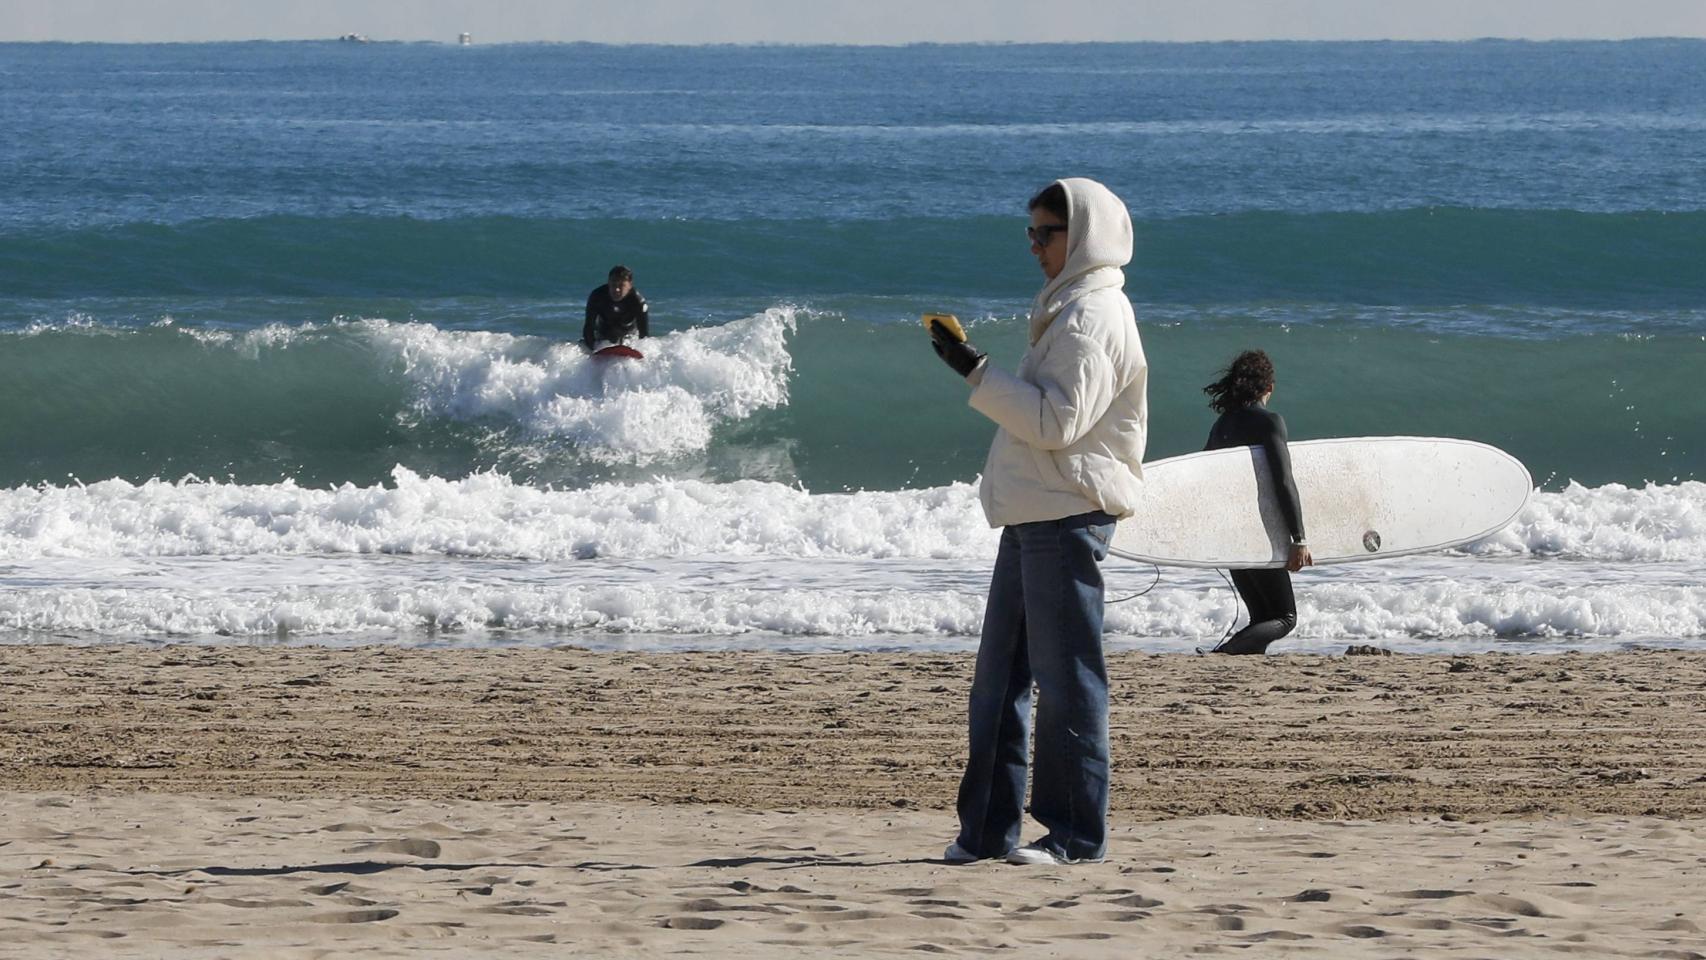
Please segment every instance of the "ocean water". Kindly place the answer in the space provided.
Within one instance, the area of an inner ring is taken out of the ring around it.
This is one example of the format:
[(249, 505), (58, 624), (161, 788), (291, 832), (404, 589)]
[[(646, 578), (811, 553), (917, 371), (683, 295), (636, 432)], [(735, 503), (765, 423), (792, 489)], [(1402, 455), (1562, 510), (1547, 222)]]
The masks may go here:
[[(1096, 176), (1128, 202), (1139, 238), (1127, 279), (1151, 362), (1152, 459), (1198, 450), (1212, 420), (1199, 389), (1240, 348), (1264, 347), (1280, 369), (1275, 401), (1296, 438), (1392, 434), (1472, 437), (1523, 458), (1540, 487), (1512, 528), (1460, 552), (1310, 571), (1298, 577), (1302, 624), (1285, 649), (1330, 651), (1365, 642), (1404, 651), (1597, 649), (1706, 640), (1706, 41), (1429, 43), (690, 48), (298, 43), (155, 45), (0, 44), (0, 602), (0, 640), (579, 645), (640, 648), (955, 649), (974, 646), (996, 536), (982, 524), (974, 486), (992, 430), (928, 348), (917, 314), (952, 310), (999, 363), (1017, 363), (1030, 299), (1042, 282), (1022, 234), (1028, 195), (1060, 175)], [(1240, 613), (1218, 575), (1109, 562), (1109, 641), (1148, 650), (1185, 650), (1217, 640)], [(655, 315), (645, 363), (595, 368), (575, 348), (586, 294), (616, 261), (633, 267)]]

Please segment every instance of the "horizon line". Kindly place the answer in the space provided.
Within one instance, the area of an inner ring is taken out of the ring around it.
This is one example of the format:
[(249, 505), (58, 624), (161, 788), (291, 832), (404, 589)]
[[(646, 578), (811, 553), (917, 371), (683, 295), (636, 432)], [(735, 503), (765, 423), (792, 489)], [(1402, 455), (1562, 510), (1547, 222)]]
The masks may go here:
[[(1706, 36), (1660, 34), (1623, 37), (1583, 36), (1533, 37), (1491, 35), (1459, 38), (1364, 37), (1346, 38), (1292, 37), (1202, 39), (1012, 40), (817, 41), (813, 40), (736, 40), (701, 42), (648, 40), (642, 41), (575, 39), (496, 40), (463, 44), (456, 39), (441, 40), (424, 38), (377, 38), (362, 34), (330, 36), (292, 37), (262, 37), (178, 40), (42, 39), (0, 39), (0, 46), (63, 45), (133, 46), (292, 43), (356, 43), (364, 45), (525, 46), (574, 45), (627, 47), (713, 48), (720, 47), (797, 47), (900, 48), (926, 46), (1067, 46), (1289, 44), (1372, 44), (1395, 43), (1431, 44), (1512, 43), (1629, 43), (1667, 41), (1706, 41)], [(363, 37), (358, 41), (347, 40), (348, 35)]]

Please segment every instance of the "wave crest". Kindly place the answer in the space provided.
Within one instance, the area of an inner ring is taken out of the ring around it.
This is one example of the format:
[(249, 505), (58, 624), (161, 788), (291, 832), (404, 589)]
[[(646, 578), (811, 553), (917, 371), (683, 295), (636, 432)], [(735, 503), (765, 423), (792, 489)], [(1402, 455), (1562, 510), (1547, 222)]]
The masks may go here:
[(718, 424), (745, 418), (759, 410), (786, 405), (792, 364), (785, 339), (796, 330), (798, 308), (783, 306), (723, 325), (675, 332), (643, 341), (644, 362), (595, 360), (573, 343), (546, 343), (534, 338), (494, 332), (441, 330), (429, 324), (367, 320), (359, 324), (383, 357), (399, 365), (410, 390), (410, 412), (413, 419), (444, 418), (459, 421), (513, 423), (525, 436), (571, 444), (579, 454), (599, 462), (641, 464), (706, 450)]

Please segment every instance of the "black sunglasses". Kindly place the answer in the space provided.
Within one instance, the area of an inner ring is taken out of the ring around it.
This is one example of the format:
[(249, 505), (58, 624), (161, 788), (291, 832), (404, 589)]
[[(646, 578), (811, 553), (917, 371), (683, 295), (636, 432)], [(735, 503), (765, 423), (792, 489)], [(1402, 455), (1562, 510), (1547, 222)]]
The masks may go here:
[(1026, 236), (1031, 242), (1040, 247), (1047, 248), (1056, 233), (1064, 233), (1069, 229), (1067, 225), (1044, 224), (1039, 226), (1026, 226)]

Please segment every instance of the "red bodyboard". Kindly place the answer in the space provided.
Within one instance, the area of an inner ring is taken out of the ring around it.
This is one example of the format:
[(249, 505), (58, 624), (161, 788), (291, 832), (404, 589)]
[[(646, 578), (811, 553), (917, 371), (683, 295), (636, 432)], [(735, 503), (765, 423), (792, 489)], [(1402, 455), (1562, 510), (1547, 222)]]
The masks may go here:
[(609, 359), (621, 358), (636, 359), (643, 359), (644, 355), (634, 348), (624, 345), (613, 345), (598, 350), (592, 355), (596, 358)]

